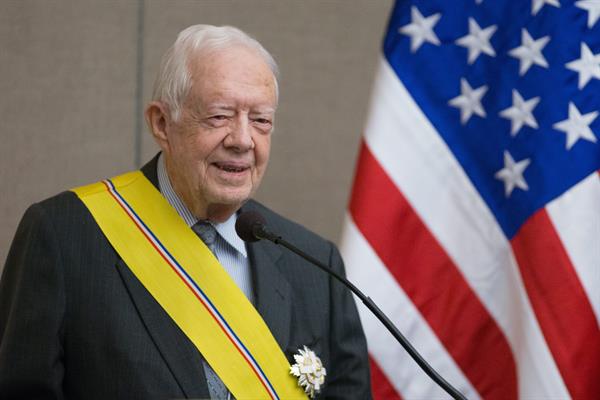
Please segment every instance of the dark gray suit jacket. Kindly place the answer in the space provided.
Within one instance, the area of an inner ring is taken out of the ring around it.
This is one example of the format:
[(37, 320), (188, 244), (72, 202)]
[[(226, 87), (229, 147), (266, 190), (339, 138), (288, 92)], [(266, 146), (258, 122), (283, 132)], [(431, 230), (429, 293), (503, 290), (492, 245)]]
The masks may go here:
[[(21, 221), (8, 256), (0, 284), (0, 398), (49, 399), (133, 399), (208, 398), (208, 392), (200, 355), (193, 345), (140, 283), (110, 245), (85, 207), (72, 192), (65, 192), (30, 207)], [(297, 349), (305, 345), (314, 350), (324, 363), (328, 374), (325, 387), (320, 398), (366, 399), (371, 397), (366, 343), (352, 297), (340, 284), (297, 256), (263, 241), (248, 245), (257, 308), (290, 362)], [(251, 200), (242, 209), (256, 209), (264, 215), (269, 226), (338, 272), (343, 273), (342, 259), (334, 245)], [(157, 186), (156, 158), (141, 170)]]

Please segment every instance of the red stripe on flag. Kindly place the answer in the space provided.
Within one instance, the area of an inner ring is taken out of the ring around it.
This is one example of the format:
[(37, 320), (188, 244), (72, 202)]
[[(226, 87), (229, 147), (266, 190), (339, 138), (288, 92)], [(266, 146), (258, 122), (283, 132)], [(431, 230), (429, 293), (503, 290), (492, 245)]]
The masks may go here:
[(370, 357), (369, 360), (370, 365), (371, 377), (373, 400), (402, 400), (401, 396), (397, 392), (389, 381), (387, 377), (384, 373), (379, 367), (375, 360)]
[(590, 303), (557, 233), (545, 209), (541, 209), (522, 226), (512, 241), (512, 245), (528, 295), (548, 345), (571, 396), (576, 399), (598, 398), (600, 394), (600, 331)]
[(511, 350), (505, 337), (457, 268), (368, 149), (363, 142), (361, 149), (351, 200), (350, 211), (358, 228), (429, 324), (440, 340), (481, 396), (487, 399), (511, 399), (517, 397), (516, 367)]

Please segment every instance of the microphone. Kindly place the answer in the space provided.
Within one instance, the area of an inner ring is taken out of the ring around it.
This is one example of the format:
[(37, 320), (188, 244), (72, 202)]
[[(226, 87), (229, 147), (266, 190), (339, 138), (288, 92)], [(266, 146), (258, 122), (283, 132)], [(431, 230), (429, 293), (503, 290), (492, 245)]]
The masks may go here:
[(239, 237), (246, 242), (255, 242), (264, 239), (274, 241), (279, 238), (264, 229), (266, 222), (263, 216), (259, 213), (255, 211), (247, 211), (239, 214), (235, 224), (235, 230)]
[(364, 295), (358, 288), (344, 277), (340, 275), (318, 260), (299, 249), (281, 237), (269, 231), (266, 227), (266, 220), (259, 212), (253, 211), (246, 211), (239, 214), (235, 226), (236, 232), (240, 238), (246, 242), (255, 242), (264, 239), (268, 240), (278, 245), (281, 245), (308, 261), (335, 278), (355, 294), (389, 331), (426, 374), (454, 399), (465, 400), (467, 398), (435, 371), (410, 343), (391, 321), (368, 296)]

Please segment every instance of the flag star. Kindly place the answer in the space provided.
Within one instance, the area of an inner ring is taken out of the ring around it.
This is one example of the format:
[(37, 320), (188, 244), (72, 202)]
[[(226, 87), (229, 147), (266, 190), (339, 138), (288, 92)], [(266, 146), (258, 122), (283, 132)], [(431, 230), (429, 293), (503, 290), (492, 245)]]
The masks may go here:
[(575, 60), (566, 64), (567, 68), (579, 73), (579, 79), (578, 88), (581, 89), (593, 78), (600, 79), (600, 53), (595, 55), (592, 52), (586, 44), (582, 42), (581, 45), (581, 54), (580, 59)]
[(532, 15), (536, 15), (545, 4), (548, 4), (556, 7), (560, 7), (560, 4), (558, 0), (532, 0)]
[(535, 97), (525, 101), (524, 100), (517, 90), (513, 89), (512, 94), (513, 105), (510, 107), (500, 112), (500, 116), (511, 120), (511, 136), (515, 137), (524, 124), (537, 130), (538, 126), (537, 122), (532, 113), (533, 109), (537, 106), (540, 100), (540, 97)]
[(574, 4), (579, 8), (588, 11), (588, 20), (587, 24), (588, 28), (592, 28), (600, 17), (600, 0), (581, 0), (583, 1), (578, 1)]
[(570, 101), (569, 106), (569, 115), (568, 119), (558, 122), (553, 125), (554, 129), (565, 132), (567, 136), (566, 141), (566, 149), (570, 150), (579, 139), (584, 139), (594, 143), (598, 140), (588, 125), (594, 121), (598, 115), (597, 111), (592, 112), (582, 115), (574, 104)]
[(466, 79), (461, 78), (461, 95), (457, 96), (449, 101), (449, 104), (454, 107), (459, 108), (461, 113), (461, 124), (466, 124), (472, 115), (475, 114), (482, 117), (487, 116), (481, 102), (481, 98), (484, 96), (488, 89), (487, 85), (484, 85), (476, 89), (472, 89)]
[(407, 35), (411, 37), (411, 52), (413, 53), (417, 51), (425, 41), (439, 46), (440, 42), (433, 30), (434, 27), (441, 17), (441, 13), (437, 13), (425, 18), (414, 5), (411, 8), (411, 23), (404, 26), (399, 29), (400, 33)]
[(513, 49), (508, 53), (512, 56), (520, 60), (520, 69), (519, 73), (522, 77), (534, 63), (540, 66), (548, 68), (548, 64), (542, 53), (542, 49), (547, 45), (550, 40), (548, 35), (534, 41), (526, 29), (522, 29), (522, 45)]
[(497, 29), (497, 25), (492, 25), (484, 29), (482, 29), (473, 18), (469, 18), (469, 34), (462, 37), (456, 40), (456, 43), (461, 46), (468, 48), (468, 63), (472, 64), (482, 52), (493, 57), (496, 53), (490, 43), (490, 39)]
[(508, 151), (504, 151), (504, 167), (494, 175), (495, 178), (504, 182), (505, 192), (505, 197), (509, 198), (515, 187), (517, 187), (523, 190), (528, 190), (528, 186), (523, 176), (524, 171), (529, 166), (531, 159), (526, 159), (516, 162), (512, 157)]

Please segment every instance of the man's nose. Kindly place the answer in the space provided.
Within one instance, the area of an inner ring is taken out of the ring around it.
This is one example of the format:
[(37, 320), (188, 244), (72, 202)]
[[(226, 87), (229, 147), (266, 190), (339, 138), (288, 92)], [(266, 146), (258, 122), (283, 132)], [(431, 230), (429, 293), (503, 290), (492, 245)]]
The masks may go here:
[(241, 152), (250, 150), (250, 149), (254, 148), (254, 143), (252, 134), (252, 130), (249, 119), (241, 116), (237, 118), (224, 142), (225, 146)]

